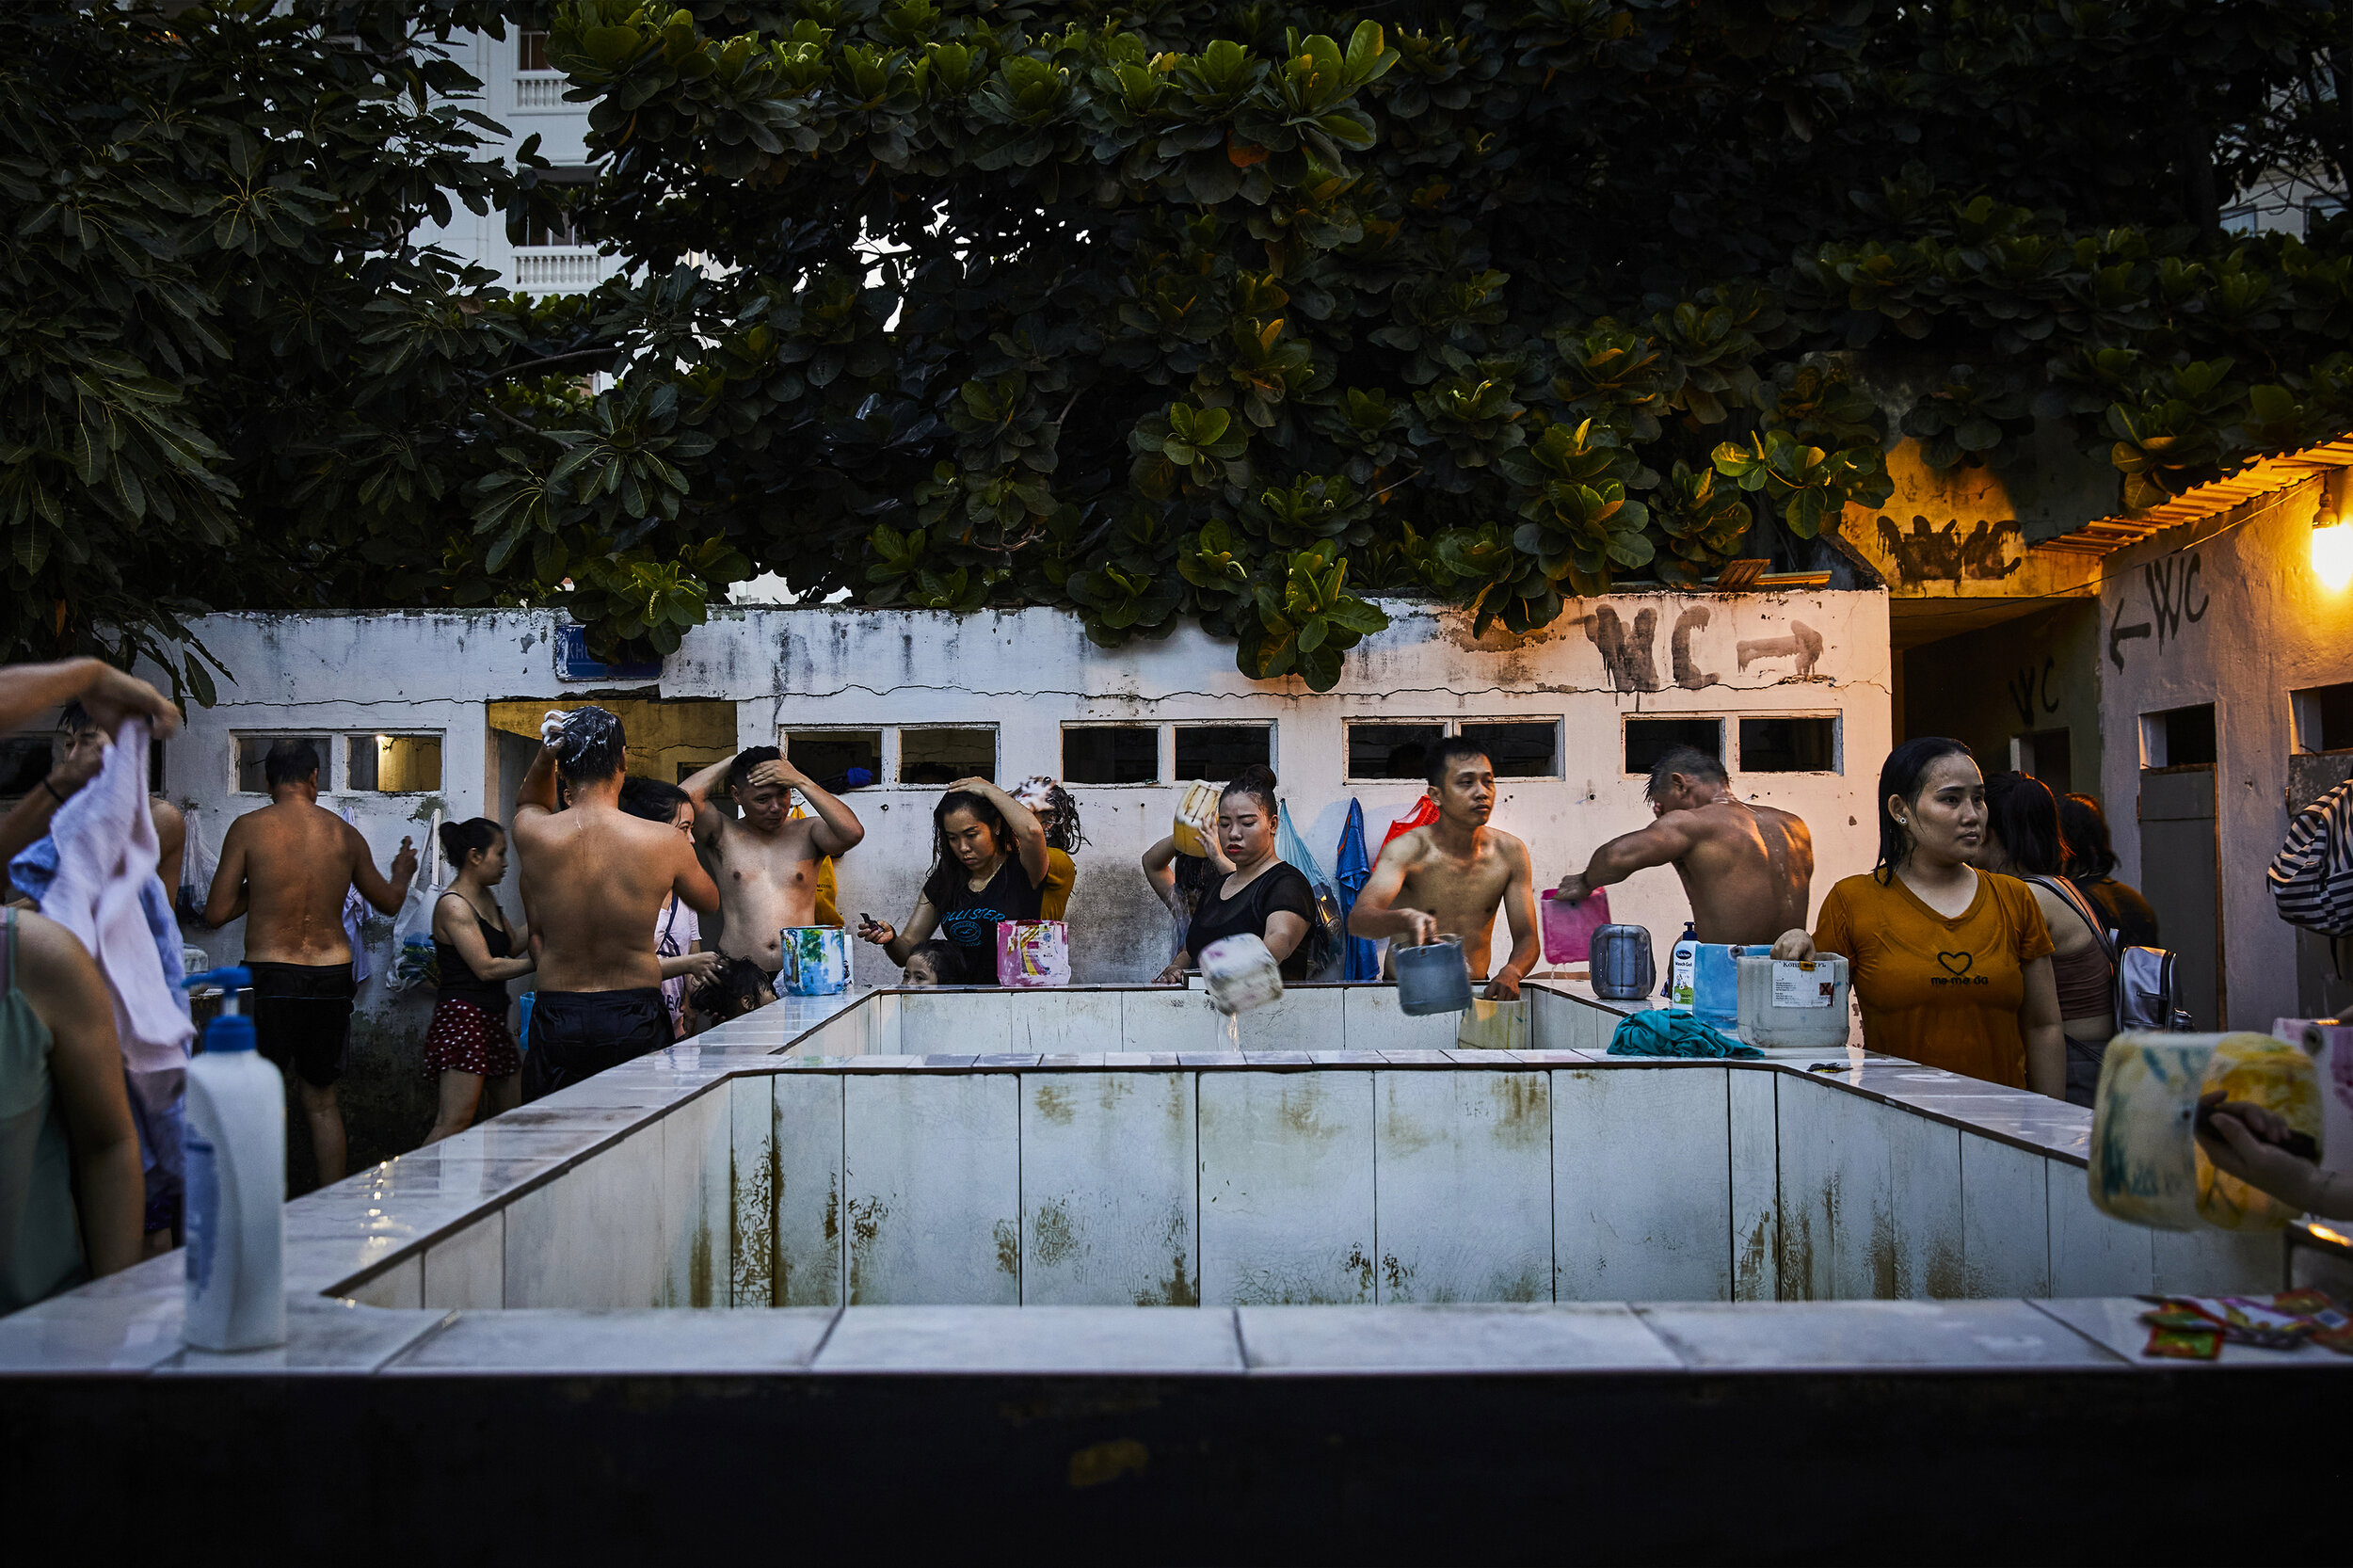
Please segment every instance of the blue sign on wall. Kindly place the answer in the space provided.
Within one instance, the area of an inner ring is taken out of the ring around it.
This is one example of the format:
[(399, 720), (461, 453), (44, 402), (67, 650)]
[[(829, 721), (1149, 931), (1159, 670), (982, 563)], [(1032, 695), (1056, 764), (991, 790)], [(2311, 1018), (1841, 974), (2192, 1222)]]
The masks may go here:
[(554, 646), (556, 672), (560, 680), (570, 681), (632, 681), (659, 680), (664, 666), (659, 660), (610, 664), (596, 661), (585, 648), (584, 628), (568, 625), (558, 628)]

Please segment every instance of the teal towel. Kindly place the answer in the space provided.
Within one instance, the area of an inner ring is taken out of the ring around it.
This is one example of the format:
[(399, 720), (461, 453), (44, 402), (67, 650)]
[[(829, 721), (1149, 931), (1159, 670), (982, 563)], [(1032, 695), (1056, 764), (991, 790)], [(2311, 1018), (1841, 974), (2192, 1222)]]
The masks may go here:
[(1626, 1016), (1617, 1027), (1608, 1054), (1620, 1055), (1685, 1058), (1759, 1059), (1763, 1053), (1699, 1021), (1691, 1011), (1680, 1009), (1656, 1009)]

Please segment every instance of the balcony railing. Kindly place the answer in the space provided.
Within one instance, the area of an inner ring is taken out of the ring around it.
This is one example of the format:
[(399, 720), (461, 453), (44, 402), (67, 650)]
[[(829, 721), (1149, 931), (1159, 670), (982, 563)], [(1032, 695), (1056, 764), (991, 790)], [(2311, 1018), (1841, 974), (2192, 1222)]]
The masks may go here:
[(520, 290), (536, 293), (556, 293), (585, 290), (594, 287), (605, 275), (604, 259), (591, 247), (549, 247), (516, 249), (515, 256), (515, 286)]
[(567, 88), (567, 77), (559, 71), (527, 71), (518, 72), (514, 80), (514, 104), (518, 110), (544, 111), (564, 109), (570, 106), (565, 103), (563, 95)]

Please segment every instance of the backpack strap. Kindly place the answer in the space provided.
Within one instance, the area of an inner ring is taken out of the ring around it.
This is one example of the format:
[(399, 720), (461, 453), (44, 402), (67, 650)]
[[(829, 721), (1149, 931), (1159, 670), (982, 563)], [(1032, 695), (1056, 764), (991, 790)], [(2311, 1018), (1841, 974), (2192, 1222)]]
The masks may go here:
[(2050, 891), (2064, 901), (2087, 925), (2101, 947), (2112, 969), (2118, 965), (2118, 946), (2114, 934), (2107, 931), (2080, 891), (2063, 878), (2030, 873), (2023, 880)]

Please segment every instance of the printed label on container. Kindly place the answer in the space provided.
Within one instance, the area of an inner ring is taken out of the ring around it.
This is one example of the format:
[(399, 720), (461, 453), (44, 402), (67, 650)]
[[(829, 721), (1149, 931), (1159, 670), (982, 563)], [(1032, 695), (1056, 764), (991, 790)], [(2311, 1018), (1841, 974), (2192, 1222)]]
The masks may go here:
[(185, 1218), (185, 1270), (187, 1281), (199, 1293), (209, 1287), (219, 1224), (219, 1191), (215, 1144), (190, 1132), (184, 1142), (186, 1196)]
[(1834, 984), (1828, 970), (1816, 963), (1805, 961), (1776, 961), (1773, 966), (1773, 1004), (1780, 1008), (1828, 1008), (1833, 1003)]

